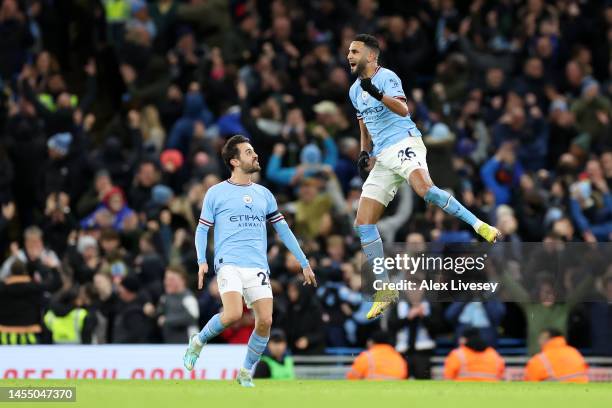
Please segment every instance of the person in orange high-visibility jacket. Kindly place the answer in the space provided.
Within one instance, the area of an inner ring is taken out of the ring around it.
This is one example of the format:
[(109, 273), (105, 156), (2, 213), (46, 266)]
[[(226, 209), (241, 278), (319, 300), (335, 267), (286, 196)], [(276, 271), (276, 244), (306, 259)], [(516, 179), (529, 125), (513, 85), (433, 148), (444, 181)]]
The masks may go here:
[(368, 350), (360, 353), (353, 363), (352, 367), (347, 374), (347, 379), (354, 380), (360, 379), (373, 380), (395, 380), (407, 378), (408, 372), (408, 367), (406, 362), (402, 355), (395, 350), (390, 341), (389, 335), (384, 332), (375, 332), (368, 342)]
[(578, 350), (573, 347), (569, 346), (559, 330), (555, 329), (545, 329), (540, 335), (539, 340), (540, 346), (542, 351), (531, 358), (527, 364), (524, 376), (525, 381), (550, 381), (567, 382), (588, 383), (588, 378), (587, 372), (588, 365)]
[(445, 361), (444, 368), (444, 378), (448, 380), (461, 381), (471, 381), (494, 382), (498, 381), (502, 379), (505, 367), (505, 362), (501, 356), (481, 338), (478, 329), (466, 329), (459, 339), (459, 347), (450, 352)]

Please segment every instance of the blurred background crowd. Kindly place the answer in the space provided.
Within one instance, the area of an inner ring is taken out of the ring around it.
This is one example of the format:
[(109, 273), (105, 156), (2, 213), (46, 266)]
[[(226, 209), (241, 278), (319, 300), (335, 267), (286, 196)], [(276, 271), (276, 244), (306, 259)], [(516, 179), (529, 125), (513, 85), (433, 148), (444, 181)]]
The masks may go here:
[[(507, 242), (608, 242), (612, 236), (612, 81), (612, 2), (593, 0), (440, 0), (390, 1), (360, 0), (276, 1), (251, 0), (0, 0), (0, 280), (0, 339), (2, 343), (65, 342), (102, 343), (187, 342), (187, 336), (220, 309), (220, 298), (212, 273), (203, 292), (193, 291), (196, 271), (194, 232), (206, 189), (229, 176), (218, 155), (226, 137), (244, 133), (258, 152), (263, 169), (256, 180), (272, 190), (322, 284), (314, 291), (299, 284), (300, 266), (270, 232), (268, 253), (275, 298), (275, 327), (283, 328), (293, 353), (323, 353), (326, 347), (359, 347), (381, 325), (393, 334), (395, 346), (402, 353), (434, 354), (439, 337), (453, 338), (465, 328), (477, 327), (492, 346), (499, 336), (525, 339), (530, 355), (537, 350), (536, 334), (549, 325), (569, 334), (570, 344), (612, 356), (612, 269), (600, 268), (587, 281), (600, 298), (597, 303), (559, 302), (546, 275), (540, 279), (534, 296), (519, 304), (499, 301), (436, 304), (419, 295), (401, 300), (385, 320), (369, 323), (363, 318), (369, 306), (360, 294), (360, 246), (352, 228), (362, 182), (357, 173), (359, 127), (347, 95), (351, 79), (346, 59), (348, 46), (357, 33), (376, 34), (382, 47), (381, 64), (400, 75), (413, 120), (425, 136), (429, 168), (436, 185), (449, 190), (480, 218), (500, 228)], [(384, 242), (467, 242), (474, 234), (436, 208), (428, 207), (406, 186), (400, 190), (379, 225)], [(246, 313), (240, 323), (222, 333), (220, 341), (246, 344), (254, 319)], [(520, 285), (534, 280), (518, 269), (513, 276)]]

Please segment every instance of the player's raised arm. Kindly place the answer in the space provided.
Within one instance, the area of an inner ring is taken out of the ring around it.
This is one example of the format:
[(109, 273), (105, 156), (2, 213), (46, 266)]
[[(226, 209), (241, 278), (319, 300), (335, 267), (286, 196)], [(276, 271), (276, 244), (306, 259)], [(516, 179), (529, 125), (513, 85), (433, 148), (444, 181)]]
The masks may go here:
[(407, 116), (409, 112), (401, 86), (400, 79), (396, 77), (394, 78), (385, 78), (384, 88), (380, 90), (372, 83), (371, 78), (362, 78), (360, 84), (362, 89), (370, 94), (371, 96), (380, 101), (393, 112), (403, 117)]
[(195, 242), (198, 266), (198, 289), (202, 289), (204, 281), (204, 276), (208, 271), (208, 267), (206, 257), (208, 234), (209, 229), (214, 226), (214, 217), (212, 192), (209, 190), (205, 195), (201, 213), (195, 235)]

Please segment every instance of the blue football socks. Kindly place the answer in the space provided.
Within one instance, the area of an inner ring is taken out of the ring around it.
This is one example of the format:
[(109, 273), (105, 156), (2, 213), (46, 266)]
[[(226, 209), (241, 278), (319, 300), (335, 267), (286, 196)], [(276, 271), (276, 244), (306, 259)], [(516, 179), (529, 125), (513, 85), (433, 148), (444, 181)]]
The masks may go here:
[(424, 198), (426, 202), (435, 204), (448, 214), (457, 217), (471, 226), (476, 230), (480, 223), (477, 217), (473, 213), (468, 210), (457, 200), (447, 192), (433, 185), (426, 193)]
[(355, 227), (360, 238), (362, 248), (371, 266), (376, 273), (377, 277), (386, 282), (389, 281), (388, 273), (384, 265), (384, 250), (382, 240), (375, 224), (367, 224), (365, 225), (358, 225)]
[(198, 335), (198, 339), (202, 345), (205, 344), (213, 338), (220, 334), (225, 328), (221, 322), (220, 313), (217, 313), (209, 320), (201, 331)]
[(252, 370), (253, 366), (258, 362), (268, 343), (269, 337), (263, 337), (259, 335), (254, 331), (253, 331), (249, 339), (247, 351), (243, 365), (244, 368), (248, 370)]

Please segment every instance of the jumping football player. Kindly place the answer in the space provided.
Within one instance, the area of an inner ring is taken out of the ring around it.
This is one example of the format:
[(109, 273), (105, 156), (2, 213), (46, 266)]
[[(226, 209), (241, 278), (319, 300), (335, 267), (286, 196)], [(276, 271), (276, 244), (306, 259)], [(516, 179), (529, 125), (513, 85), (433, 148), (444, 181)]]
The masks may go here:
[[(349, 97), (356, 111), (360, 129), (361, 151), (358, 161), (360, 172), (369, 172), (363, 186), (355, 223), (355, 228), (359, 236), (364, 253), (371, 264), (378, 258), (384, 257), (383, 246), (376, 224), (381, 217), (385, 208), (394, 197), (399, 186), (404, 182), (408, 182), (417, 194), (427, 202), (435, 204), (449, 214), (459, 218), (470, 225), (475, 231), (487, 241), (493, 243), (502, 235), (498, 230), (480, 220), (449, 193), (435, 186), (429, 175), (426, 159), (426, 149), (419, 130), (411, 119), (401, 81), (395, 73), (378, 65), (379, 45), (376, 37), (366, 34), (358, 34), (350, 45), (348, 56), (351, 72), (358, 77), (349, 90)], [(397, 291), (378, 291), (367, 317), (372, 319), (382, 314), (397, 297)], [(383, 271), (381, 278), (388, 281), (387, 271)]]

